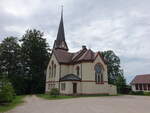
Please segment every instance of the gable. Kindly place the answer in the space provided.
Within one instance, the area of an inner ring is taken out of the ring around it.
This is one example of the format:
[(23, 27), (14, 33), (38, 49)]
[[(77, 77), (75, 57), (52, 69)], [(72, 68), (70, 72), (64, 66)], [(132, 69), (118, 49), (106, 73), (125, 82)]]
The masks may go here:
[(105, 68), (103, 69), (107, 68), (107, 66), (100, 54), (98, 54), (95, 58), (94, 62), (95, 64), (99, 63)]
[(47, 69), (51, 64), (53, 60), (54, 64), (59, 65), (59, 64), (53, 52), (52, 54), (49, 61)]

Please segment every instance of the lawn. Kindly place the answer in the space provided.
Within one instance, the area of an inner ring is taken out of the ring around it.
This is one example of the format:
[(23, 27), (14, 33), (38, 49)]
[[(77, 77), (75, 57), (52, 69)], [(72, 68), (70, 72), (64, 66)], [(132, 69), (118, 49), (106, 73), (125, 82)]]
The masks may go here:
[(59, 96), (56, 96), (56, 97), (48, 95), (49, 94), (38, 94), (37, 96), (42, 98), (52, 100), (59, 99), (63, 99), (76, 98), (76, 96), (61, 96), (63, 95)]
[(69, 99), (74, 98), (87, 97), (98, 97), (103, 96), (101, 97), (108, 96), (119, 96), (117, 95), (86, 95), (72, 96), (64, 96), (62, 95), (54, 97), (55, 96), (51, 96), (48, 94), (38, 94), (37, 96), (42, 98), (51, 100), (60, 99)]
[(10, 103), (4, 105), (0, 105), (0, 113), (3, 112), (7, 111), (14, 108), (15, 107), (20, 104), (23, 103), (23, 98), (26, 96), (16, 96), (14, 100)]

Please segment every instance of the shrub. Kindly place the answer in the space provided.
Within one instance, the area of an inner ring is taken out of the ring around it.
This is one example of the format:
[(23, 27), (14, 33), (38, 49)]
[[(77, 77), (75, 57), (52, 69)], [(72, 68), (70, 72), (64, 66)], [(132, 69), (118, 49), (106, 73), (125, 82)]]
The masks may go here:
[(59, 90), (56, 88), (52, 88), (50, 92), (51, 97), (52, 96), (56, 96), (55, 97), (59, 95)]
[(150, 96), (150, 92), (144, 92), (144, 95), (149, 96)]
[(0, 103), (5, 103), (10, 102), (14, 99), (15, 95), (15, 93), (11, 83), (7, 80), (5, 79), (1, 79), (0, 82)]
[(134, 92), (136, 91), (132, 91), (128, 94), (137, 95), (144, 95), (144, 92), (142, 91), (138, 91)]

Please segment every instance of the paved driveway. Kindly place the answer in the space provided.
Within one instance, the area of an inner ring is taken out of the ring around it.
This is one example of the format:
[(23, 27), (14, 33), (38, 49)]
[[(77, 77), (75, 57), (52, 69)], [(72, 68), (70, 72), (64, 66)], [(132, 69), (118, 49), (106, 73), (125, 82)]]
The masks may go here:
[(29, 96), (31, 97), (26, 97), (25, 100), (26, 102), (23, 104), (8, 112), (6, 113), (150, 113), (150, 97), (142, 96), (119, 96), (101, 97), (95, 97), (77, 98), (72, 99), (54, 100), (47, 100), (39, 98), (35, 96)]

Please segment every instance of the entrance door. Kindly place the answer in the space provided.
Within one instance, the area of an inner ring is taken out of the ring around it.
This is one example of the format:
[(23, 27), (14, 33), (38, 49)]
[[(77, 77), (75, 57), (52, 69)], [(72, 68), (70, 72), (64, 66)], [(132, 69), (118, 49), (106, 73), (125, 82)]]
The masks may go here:
[(73, 83), (73, 94), (76, 94), (77, 92), (77, 83)]

